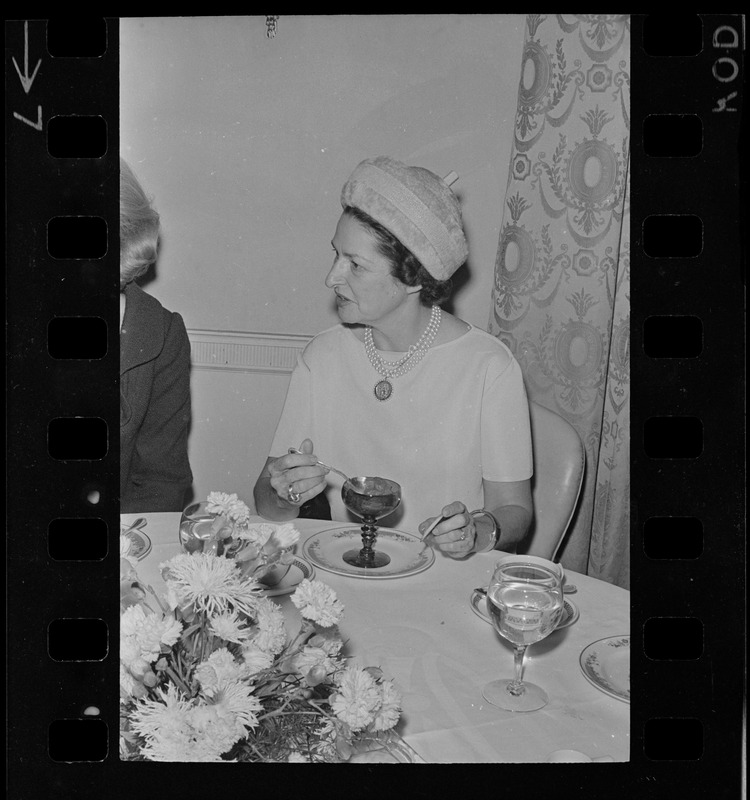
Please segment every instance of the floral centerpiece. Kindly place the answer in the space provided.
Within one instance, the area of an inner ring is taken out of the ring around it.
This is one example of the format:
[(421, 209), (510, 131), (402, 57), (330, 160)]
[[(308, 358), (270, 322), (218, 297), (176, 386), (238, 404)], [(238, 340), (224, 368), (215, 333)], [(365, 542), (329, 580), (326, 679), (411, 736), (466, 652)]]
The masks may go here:
[(250, 522), (251, 510), (237, 495), (213, 491), (209, 493), (206, 500), (188, 507), (183, 513), (179, 534), (185, 551), (209, 553), (234, 559), (238, 564), (242, 573), (270, 585), (279, 581), (288, 569), (293, 560), (293, 549), (299, 538), (299, 532), (292, 523), (277, 524), (265, 522)]
[(167, 588), (162, 597), (138, 580), (136, 565), (128, 556), (127, 536), (121, 536), (120, 711), (120, 757), (124, 760), (178, 761), (343, 762), (364, 749), (383, 747), (400, 754), (394, 760), (409, 760), (409, 749), (393, 730), (400, 716), (400, 694), (379, 668), (358, 666), (342, 655), (343, 643), (337, 628), (344, 608), (332, 588), (320, 581), (303, 579), (290, 599), (303, 618), (295, 636), (288, 636), (282, 609), (266, 596), (254, 576), (243, 573), (240, 561), (210, 552), (182, 553), (159, 565)]

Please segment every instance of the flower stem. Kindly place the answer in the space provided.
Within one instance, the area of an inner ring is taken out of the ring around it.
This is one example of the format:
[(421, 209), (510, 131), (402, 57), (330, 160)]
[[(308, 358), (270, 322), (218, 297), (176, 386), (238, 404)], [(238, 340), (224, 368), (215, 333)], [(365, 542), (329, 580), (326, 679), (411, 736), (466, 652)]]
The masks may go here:
[(319, 716), (318, 712), (310, 711), (283, 711), (280, 709), (276, 710), (258, 717), (258, 722), (277, 716), (284, 716), (288, 715), (293, 716), (306, 715), (315, 716)]
[(166, 671), (175, 682), (179, 686), (186, 696), (190, 697), (190, 691), (186, 684), (178, 675), (171, 666), (167, 666)]
[(303, 645), (305, 640), (309, 638), (315, 631), (315, 627), (309, 620), (303, 620), (299, 630), (295, 637), (289, 644), (286, 649), (290, 650), (296, 646), (298, 641), (300, 647)]
[[(258, 721), (272, 717), (281, 715), (284, 711), (284, 710), (294, 699), (298, 699), (298, 693), (291, 693), (284, 702), (282, 706), (275, 710), (267, 713), (265, 715), (258, 717)], [(294, 712), (287, 712), (290, 713), (296, 713)]]
[(204, 661), (206, 657), (206, 649), (207, 641), (206, 637), (207, 619), (207, 614), (204, 610), (201, 614), (201, 621), (200, 630), (202, 635), (200, 637), (200, 662)]
[(146, 589), (152, 594), (163, 614), (167, 614), (169, 610), (166, 605), (162, 603), (157, 594), (151, 585), (146, 585)]
[(255, 745), (248, 741), (248, 745), (249, 744), (251, 748), (262, 762), (266, 761), (266, 760), (263, 755), (258, 749)]

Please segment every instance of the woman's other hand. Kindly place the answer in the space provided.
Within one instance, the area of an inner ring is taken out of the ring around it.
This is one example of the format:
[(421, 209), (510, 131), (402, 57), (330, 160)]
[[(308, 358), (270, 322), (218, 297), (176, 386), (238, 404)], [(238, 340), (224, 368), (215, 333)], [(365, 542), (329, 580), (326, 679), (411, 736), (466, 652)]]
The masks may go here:
[(313, 453), (313, 442), (309, 439), (305, 439), (300, 447), (301, 453), (292, 453), (270, 460), (267, 466), (271, 486), (279, 498), (289, 504), (296, 507), (300, 506), (323, 491), (326, 485), (325, 476), (328, 472), (317, 463), (318, 459)]
[[(443, 507), (441, 514), (444, 519), (435, 526), (427, 538), (426, 543), (450, 557), (455, 559), (464, 558), (473, 552), (476, 536), (476, 529), (473, 520), (464, 504), (459, 501), (455, 501)], [(427, 529), (436, 518), (432, 517), (422, 522), (419, 526), (420, 533)]]

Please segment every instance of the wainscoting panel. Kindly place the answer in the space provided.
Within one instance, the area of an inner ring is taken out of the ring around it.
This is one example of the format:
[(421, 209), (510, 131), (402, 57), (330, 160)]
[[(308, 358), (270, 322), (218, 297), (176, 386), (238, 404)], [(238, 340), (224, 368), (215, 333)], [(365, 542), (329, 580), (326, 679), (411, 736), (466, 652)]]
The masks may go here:
[(194, 369), (216, 369), (252, 372), (291, 373), (296, 363), (297, 356), (312, 337), (294, 334), (274, 334), (247, 332), (217, 331), (190, 329), (188, 333), (191, 344), (192, 364)]
[[(192, 423), (189, 444), (189, 456), (194, 477), (193, 490), (195, 500), (204, 499), (209, 491), (234, 492), (252, 508), (252, 487), (269, 454), (269, 449), (283, 405), (289, 381), (297, 356), (310, 338), (294, 334), (275, 334), (196, 330), (188, 329), (192, 355), (191, 385)], [(299, 441), (288, 446), (299, 446)]]

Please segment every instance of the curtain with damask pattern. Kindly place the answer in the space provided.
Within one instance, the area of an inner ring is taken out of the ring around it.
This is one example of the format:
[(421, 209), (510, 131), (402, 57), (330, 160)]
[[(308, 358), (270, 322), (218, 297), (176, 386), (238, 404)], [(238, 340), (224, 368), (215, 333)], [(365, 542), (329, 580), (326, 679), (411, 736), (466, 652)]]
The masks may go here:
[(522, 368), (530, 398), (564, 416), (578, 431), (586, 447), (587, 467), (579, 509), (559, 554), (564, 567), (629, 587), (629, 242), (628, 207), (630, 30), (627, 15), (531, 15), (527, 16), (513, 145), (496, 262), (489, 330), (512, 349)]

